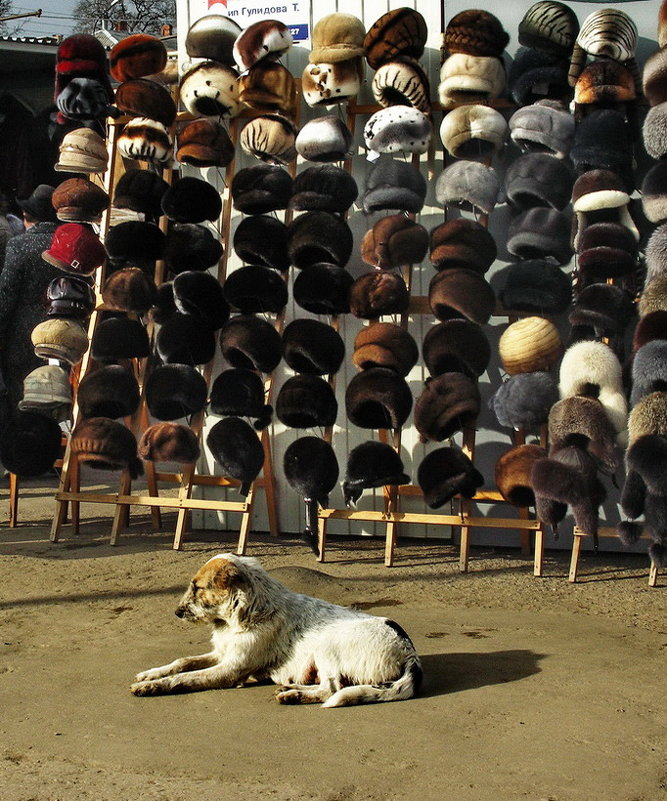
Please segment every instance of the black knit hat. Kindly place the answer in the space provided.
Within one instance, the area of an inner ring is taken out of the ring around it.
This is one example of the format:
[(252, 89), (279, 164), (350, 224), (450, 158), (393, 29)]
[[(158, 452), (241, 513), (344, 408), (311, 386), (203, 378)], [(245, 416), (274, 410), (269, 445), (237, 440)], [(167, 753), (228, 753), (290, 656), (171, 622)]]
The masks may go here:
[(5, 469), (22, 478), (32, 478), (42, 475), (53, 468), (55, 462), (61, 454), (62, 431), (56, 420), (32, 411), (16, 411), (14, 415), (12, 425), (6, 427), (0, 440), (0, 459)]
[(250, 490), (250, 486), (257, 477), (262, 469), (264, 462), (264, 451), (257, 433), (246, 421), (236, 417), (227, 417), (215, 423), (208, 433), (206, 443), (212, 454), (215, 461), (221, 468), (225, 476), (235, 479), (241, 483), (239, 491), (242, 496), (246, 496)]
[(288, 427), (302, 429), (307, 428), (332, 426), (335, 422), (338, 410), (338, 406), (333, 389), (330, 384), (318, 375), (304, 373), (290, 377), (281, 387), (276, 400), (276, 415), (281, 422)]
[(264, 313), (278, 313), (286, 306), (288, 299), (287, 285), (283, 278), (275, 271), (263, 265), (245, 265), (231, 272), (226, 279), (223, 287), (224, 295), (230, 306), (243, 314)]
[(245, 217), (239, 224), (234, 233), (233, 240), (233, 247), (237, 256), (243, 261), (250, 264), (260, 264), (283, 272), (289, 269), (290, 259), (287, 248), (287, 227), (285, 223), (271, 216), (260, 214)]
[(483, 374), (488, 366), (491, 356), (491, 346), (481, 325), (468, 320), (455, 318), (437, 324), (429, 328), (424, 338), (422, 349), (424, 363), (432, 377), (449, 372), (462, 372), (475, 378)]
[(176, 308), (181, 313), (195, 317), (201, 321), (203, 327), (214, 331), (220, 329), (228, 319), (230, 310), (221, 284), (214, 276), (207, 272), (191, 270), (182, 272), (175, 276), (172, 286)]
[(271, 373), (282, 359), (282, 343), (280, 335), (272, 325), (261, 318), (250, 315), (239, 315), (231, 318), (220, 331), (219, 337), (222, 354), (231, 366), (252, 369), (265, 373)]
[(405, 379), (396, 371), (382, 367), (373, 367), (362, 371), (354, 376), (348, 385), (345, 396), (346, 415), (353, 424), (363, 428), (372, 429), (399, 428), (403, 426), (411, 412), (413, 401), (411, 391)]
[(484, 482), (484, 478), (467, 455), (459, 447), (440, 447), (427, 454), (419, 464), (417, 478), (423, 493), (426, 504), (431, 508), (436, 509), (441, 507), (455, 496), (459, 494), (466, 498), (472, 498)]
[(126, 359), (147, 357), (150, 352), (150, 345), (146, 330), (140, 322), (124, 316), (106, 318), (98, 323), (92, 341), (91, 354), (94, 359), (103, 362), (114, 362)]
[(448, 372), (427, 380), (424, 389), (416, 402), (414, 415), (415, 425), (422, 442), (432, 440), (440, 442), (466, 427), (473, 426), (479, 414), (481, 401), (477, 381), (463, 373), (457, 372)]
[(353, 249), (353, 237), (348, 224), (338, 215), (324, 211), (309, 211), (295, 217), (287, 228), (287, 246), (291, 264), (301, 269), (316, 263), (324, 261), (343, 266), (348, 262)]
[(364, 319), (376, 319), (384, 315), (398, 314), (407, 310), (409, 303), (409, 292), (404, 279), (399, 273), (374, 270), (359, 276), (352, 284), (349, 290), (348, 296), (350, 311), (354, 316)]
[(527, 47), (519, 47), (508, 70), (508, 86), (514, 102), (519, 106), (525, 106), (545, 97), (556, 99), (569, 99), (573, 94), (568, 82), (569, 58), (556, 54)]
[(525, 153), (512, 162), (505, 175), (505, 192), (508, 202), (517, 209), (524, 209), (536, 206), (544, 206), (562, 210), (570, 202), (574, 180), (574, 173), (566, 161), (547, 153)]
[(218, 264), (224, 253), (223, 245), (206, 226), (193, 223), (171, 224), (167, 233), (164, 251), (164, 258), (166, 267), (173, 275), (188, 270), (195, 270), (204, 271)]
[(215, 337), (214, 330), (203, 321), (202, 317), (176, 312), (161, 325), (156, 337), (156, 349), (163, 363), (168, 364), (202, 365), (208, 363), (213, 357), (215, 353)]
[(568, 264), (572, 256), (572, 247), (570, 242), (571, 230), (571, 221), (567, 214), (552, 208), (534, 207), (525, 210), (512, 219), (509, 226), (506, 246), (509, 253), (519, 259), (553, 258), (560, 265)]
[(419, 213), (424, 205), (427, 191), (426, 180), (418, 168), (405, 162), (392, 159), (380, 159), (371, 170), (366, 181), (365, 191), (362, 198), (363, 210), (367, 214), (382, 210), (400, 210), (411, 213)]
[(286, 208), (292, 193), (293, 180), (289, 172), (280, 166), (261, 163), (239, 170), (234, 176), (231, 186), (231, 192), (234, 208), (245, 214), (261, 214)]
[(264, 384), (260, 376), (252, 370), (241, 368), (224, 369), (215, 379), (211, 388), (210, 397), (210, 411), (215, 414), (223, 416), (231, 416), (255, 418), (254, 427), (258, 430), (265, 428), (271, 421), (273, 410), (271, 406), (265, 403), (265, 395)]
[(113, 192), (112, 207), (126, 209), (145, 214), (148, 221), (156, 221), (162, 214), (161, 200), (169, 185), (158, 173), (145, 169), (127, 170), (119, 179)]
[(165, 235), (157, 225), (153, 223), (137, 221), (126, 221), (113, 226), (108, 231), (105, 238), (104, 245), (109, 259), (115, 267), (124, 266), (142, 266), (152, 269), (154, 262), (163, 258), (166, 240)]
[(319, 375), (334, 374), (339, 370), (345, 355), (345, 348), (342, 338), (338, 332), (330, 326), (320, 321), (307, 318), (299, 318), (290, 322), (285, 328), (282, 335), (283, 357), (288, 366), (297, 372)]
[(88, 373), (81, 379), (77, 394), (77, 400), (82, 417), (108, 417), (113, 419), (130, 416), (138, 409), (140, 398), (139, 385), (133, 373), (128, 369), (122, 366), (113, 364), (104, 366), (97, 370)]
[(206, 220), (213, 221), (217, 220), (222, 210), (222, 201), (218, 190), (211, 184), (201, 179), (186, 176), (173, 183), (163, 196), (161, 202), (163, 213), (173, 221), (184, 223), (200, 223)]
[(389, 444), (370, 440), (362, 443), (353, 448), (348, 457), (346, 475), (343, 484), (343, 490), (346, 506), (354, 506), (361, 496), (364, 489), (385, 486), (393, 486), (406, 484), (410, 482), (410, 477), (405, 473), (402, 461), (399, 455)]
[(294, 281), (292, 289), (294, 300), (300, 307), (314, 314), (324, 314), (331, 315), (348, 313), (350, 310), (348, 297), (350, 288), (354, 281), (352, 275), (344, 268), (337, 265), (324, 262), (319, 262), (311, 265), (306, 269), (300, 271)]
[(508, 428), (534, 430), (547, 422), (550, 409), (559, 399), (558, 383), (550, 373), (541, 371), (513, 375), (501, 384), (489, 401), (489, 407), (493, 410), (500, 425)]
[(361, 328), (355, 338), (352, 360), (357, 369), (365, 370), (374, 367), (384, 367), (394, 370), (403, 376), (407, 376), (417, 362), (419, 355), (418, 347), (412, 335), (398, 324), (387, 322), (375, 322)]
[(308, 167), (297, 175), (293, 182), (293, 190), (288, 207), (298, 211), (306, 211), (319, 210), (344, 213), (351, 207), (358, 195), (358, 188), (355, 180), (347, 170), (331, 164), (324, 164)]
[(146, 382), (145, 391), (146, 402), (151, 415), (160, 420), (174, 420), (192, 415), (202, 410), (206, 404), (208, 388), (205, 379), (193, 366), (184, 364), (167, 364), (155, 367), (150, 373)]
[(499, 298), (505, 309), (528, 312), (544, 315), (561, 313), (567, 309), (571, 300), (571, 281), (569, 275), (562, 271), (560, 267), (541, 259), (535, 259), (514, 263), (507, 269), (504, 287), (499, 294)]

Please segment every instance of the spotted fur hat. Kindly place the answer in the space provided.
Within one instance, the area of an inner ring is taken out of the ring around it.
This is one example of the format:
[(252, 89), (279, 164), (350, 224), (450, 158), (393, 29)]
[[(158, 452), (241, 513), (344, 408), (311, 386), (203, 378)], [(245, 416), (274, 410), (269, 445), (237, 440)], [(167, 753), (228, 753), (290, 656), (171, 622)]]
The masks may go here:
[(427, 152), (433, 133), (433, 125), (428, 115), (417, 107), (401, 104), (381, 108), (370, 116), (364, 127), (364, 144), (372, 158), (375, 154), (400, 152), (421, 154)]
[(180, 100), (187, 111), (197, 117), (233, 118), (239, 115), (244, 107), (239, 97), (239, 76), (236, 70), (232, 67), (216, 61), (206, 60), (196, 64), (186, 71), (180, 79), (179, 92)]
[(333, 63), (325, 62), (307, 64), (302, 73), (301, 85), (303, 96), (308, 106), (317, 108), (346, 102), (359, 93), (363, 76), (363, 60), (360, 56), (347, 60)]

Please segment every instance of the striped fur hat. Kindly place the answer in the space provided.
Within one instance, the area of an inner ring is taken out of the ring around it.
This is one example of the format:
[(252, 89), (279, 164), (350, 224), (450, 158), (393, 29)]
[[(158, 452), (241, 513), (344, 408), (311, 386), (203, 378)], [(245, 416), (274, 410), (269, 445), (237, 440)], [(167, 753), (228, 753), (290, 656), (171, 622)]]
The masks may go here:
[(551, 0), (540, 0), (530, 7), (519, 24), (518, 31), (518, 38), (521, 45), (569, 57), (573, 49), (579, 30), (579, 24), (575, 13), (565, 4)]

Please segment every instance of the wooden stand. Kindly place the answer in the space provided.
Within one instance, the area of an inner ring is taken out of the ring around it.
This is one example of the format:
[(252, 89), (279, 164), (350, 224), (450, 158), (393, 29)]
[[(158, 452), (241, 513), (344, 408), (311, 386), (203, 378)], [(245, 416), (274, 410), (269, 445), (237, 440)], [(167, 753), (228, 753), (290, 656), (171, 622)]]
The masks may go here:
[[(575, 526), (573, 532), (573, 540), (568, 579), (572, 584), (577, 581), (578, 575), (579, 563), (583, 540), (587, 535)], [(649, 569), (648, 586), (656, 588), (659, 570), (657, 565), (652, 562)], [(617, 538), (617, 533), (615, 528), (611, 527), (601, 527), (598, 531), (598, 537), (612, 537)], [(648, 539), (648, 535), (644, 532), (641, 539)]]

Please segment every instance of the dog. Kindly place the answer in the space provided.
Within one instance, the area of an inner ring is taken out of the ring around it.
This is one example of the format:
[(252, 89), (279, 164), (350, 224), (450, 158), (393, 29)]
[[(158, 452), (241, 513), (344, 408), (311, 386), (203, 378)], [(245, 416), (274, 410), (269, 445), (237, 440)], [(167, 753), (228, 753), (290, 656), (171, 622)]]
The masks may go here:
[(419, 691), (423, 675), (420, 659), (408, 634), (394, 621), (293, 592), (268, 574), (256, 559), (226, 553), (213, 556), (196, 573), (175, 612), (180, 619), (212, 624), (212, 651), (203, 655), (180, 658), (166, 665), (139, 673), (130, 689), (137, 697), (236, 687), (250, 680), (270, 680), (281, 686), (276, 692), (277, 701), (284, 704), (321, 703), (325, 708), (409, 699)]

